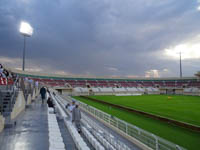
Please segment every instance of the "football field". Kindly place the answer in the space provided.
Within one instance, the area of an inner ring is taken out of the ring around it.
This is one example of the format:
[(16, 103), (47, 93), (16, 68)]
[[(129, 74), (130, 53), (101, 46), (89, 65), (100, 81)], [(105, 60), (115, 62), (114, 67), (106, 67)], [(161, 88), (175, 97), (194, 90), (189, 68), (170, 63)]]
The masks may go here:
[[(108, 102), (114, 104), (131, 108), (153, 114), (165, 117), (171, 119), (191, 124), (198, 126), (200, 126), (200, 97), (196, 96), (185, 96), (163, 95), (143, 95), (141, 96), (89, 96), (91, 97), (100, 100)], [(129, 112), (103, 104), (96, 102), (80, 97), (74, 97), (83, 102), (93, 106), (103, 111), (119, 118), (137, 126), (152, 133), (170, 141), (177, 144), (189, 149), (196, 150), (199, 146), (200, 136), (200, 132), (196, 132), (177, 126), (173, 125), (141, 115), (136, 114)]]

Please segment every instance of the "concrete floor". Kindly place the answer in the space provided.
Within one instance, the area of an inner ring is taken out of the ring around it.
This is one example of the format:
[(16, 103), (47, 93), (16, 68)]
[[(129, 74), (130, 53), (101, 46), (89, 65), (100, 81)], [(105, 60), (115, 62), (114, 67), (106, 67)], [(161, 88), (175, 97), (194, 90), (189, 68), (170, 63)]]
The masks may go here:
[(16, 125), (11, 126), (13, 127), (8, 127), (4, 129), (4, 130), (0, 135), (0, 150), (48, 150), (49, 146), (48, 138), (47, 109), (45, 104), (42, 105), (41, 102), (37, 101), (37, 102), (32, 103), (26, 110), (19, 115), (16, 121)]

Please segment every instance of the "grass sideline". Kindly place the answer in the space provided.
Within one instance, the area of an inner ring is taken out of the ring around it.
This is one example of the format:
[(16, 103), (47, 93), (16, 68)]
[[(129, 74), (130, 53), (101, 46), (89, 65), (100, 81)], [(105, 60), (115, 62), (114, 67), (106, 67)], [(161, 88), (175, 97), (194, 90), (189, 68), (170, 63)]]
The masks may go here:
[[(190, 150), (195, 150), (199, 148), (199, 145), (200, 133), (196, 133), (180, 127), (174, 126), (164, 123), (160, 121), (149, 118), (139, 115), (130, 114), (130, 113), (116, 108), (112, 108), (108, 106), (95, 102), (90, 101), (80, 97), (73, 97), (81, 101), (97, 108), (104, 111), (105, 112), (110, 114), (137, 126), (152, 133), (170, 141), (177, 144), (182, 146)], [(94, 97), (98, 99), (101, 99), (99, 97), (106, 97), (106, 98), (113, 97), (111, 96), (98, 96), (98, 97), (98, 98), (96, 96)], [(157, 95), (147, 95), (151, 97)], [(122, 104), (126, 104), (124, 100)]]
[(111, 103), (120, 105), (150, 113), (161, 116), (180, 121), (195, 125), (200, 126), (200, 97), (198, 96), (194, 96), (174, 95), (144, 95), (140, 96), (89, 96), (93, 98)]

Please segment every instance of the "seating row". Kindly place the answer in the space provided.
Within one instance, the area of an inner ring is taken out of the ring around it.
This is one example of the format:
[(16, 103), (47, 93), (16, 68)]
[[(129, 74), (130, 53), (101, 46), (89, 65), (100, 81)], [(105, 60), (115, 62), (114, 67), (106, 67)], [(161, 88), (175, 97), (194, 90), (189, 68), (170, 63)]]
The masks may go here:
[(90, 150), (90, 149), (84, 141), (80, 135), (77, 131), (76, 129), (70, 121), (64, 120), (65, 124), (67, 127), (71, 135), (76, 146), (78, 150)]
[(89, 128), (92, 133), (106, 148), (106, 149), (117, 150), (130, 150), (130, 148), (125, 144), (119, 140), (115, 138), (114, 137), (111, 133), (108, 133), (110, 132), (106, 130), (101, 127), (96, 123), (89, 118), (85, 115), (83, 113), (83, 118), (82, 120), (83, 124)]
[(8, 79), (6, 78), (0, 77), (0, 85), (12, 85), (13, 84), (13, 80), (12, 79)]
[(59, 111), (61, 116), (64, 120), (64, 122), (70, 133), (70, 134), (72, 137), (77, 149), (80, 150), (90, 150), (90, 149), (84, 141), (83, 139), (78, 132), (74, 126), (70, 121), (66, 120), (66, 116), (67, 116), (65, 112), (62, 108), (66, 107), (64, 106), (65, 105), (60, 103), (61, 98), (59, 97), (58, 99), (58, 96), (53, 96), (55, 95), (51, 94), (54, 101), (58, 110)]
[(105, 150), (105, 149), (95, 138), (85, 127), (82, 127), (82, 131), (85, 136), (85, 138), (86, 136), (88, 140), (96, 150)]
[(54, 109), (52, 108), (48, 108), (48, 123), (49, 139), (49, 150), (65, 150), (65, 146), (63, 142), (63, 139), (61, 134), (60, 129), (58, 125), (57, 118), (56, 120), (56, 115), (54, 113)]

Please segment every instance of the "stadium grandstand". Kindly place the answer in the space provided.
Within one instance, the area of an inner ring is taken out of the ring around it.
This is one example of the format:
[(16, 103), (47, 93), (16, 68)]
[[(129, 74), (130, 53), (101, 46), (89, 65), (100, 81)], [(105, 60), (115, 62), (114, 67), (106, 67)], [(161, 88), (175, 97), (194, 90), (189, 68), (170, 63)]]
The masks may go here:
[[(148, 131), (137, 124), (132, 123), (125, 120), (106, 111), (101, 110), (99, 105), (103, 104), (104, 106), (109, 105), (108, 109), (112, 111), (118, 109), (126, 113), (130, 112), (134, 115), (148, 118), (157, 124), (165, 125), (176, 130), (181, 130), (185, 134), (191, 133), (195, 135), (194, 139), (199, 137), (200, 127), (198, 123), (197, 124), (180, 120), (175, 120), (169, 116), (162, 115), (151, 113), (138, 109), (124, 107), (123, 104), (119, 105), (110, 101), (102, 101), (94, 96), (104, 96), (135, 97), (161, 95), (167, 95), (169, 99), (178, 95), (188, 95), (196, 97), (200, 96), (200, 84), (199, 77), (175, 78), (126, 78), (109, 78), (69, 77), (57, 75), (52, 75), (20, 71), (10, 69), (6, 69), (13, 76), (5, 77), (1, 77), (0, 88), (0, 93), (1, 97), (0, 102), (0, 144), (2, 150), (18, 149), (28, 149), (27, 146), (37, 149), (44, 149), (55, 150), (59, 149), (98, 150), (137, 150), (142, 149), (149, 150), (153, 149), (158, 150), (177, 150), (194, 149), (198, 148), (199, 143), (195, 140), (186, 142), (168, 139), (166, 135), (161, 135), (155, 131)], [(77, 130), (70, 120), (70, 111), (65, 107), (74, 101), (78, 102), (81, 110), (81, 135)], [(41, 87), (46, 87), (49, 92), (49, 96), (53, 101), (55, 108), (51, 108), (46, 105), (41, 103), (41, 99), (39, 95)], [(99, 104), (90, 105), (93, 101)]]

